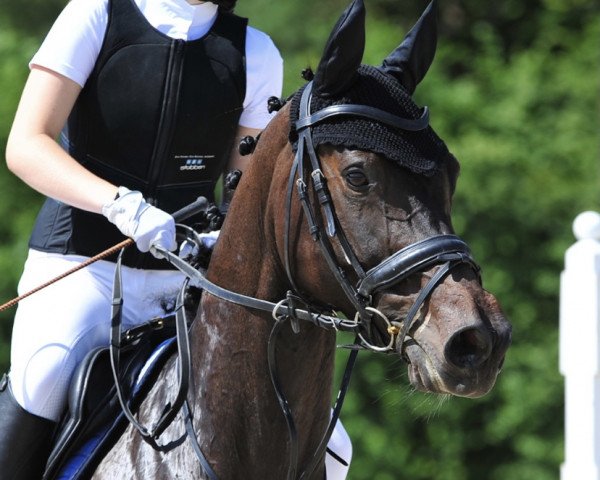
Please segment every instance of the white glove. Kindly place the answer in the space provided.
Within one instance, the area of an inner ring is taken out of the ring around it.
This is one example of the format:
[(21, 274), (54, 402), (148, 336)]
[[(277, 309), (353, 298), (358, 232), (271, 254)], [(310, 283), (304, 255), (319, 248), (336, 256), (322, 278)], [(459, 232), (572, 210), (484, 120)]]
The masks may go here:
[(151, 246), (158, 246), (173, 252), (177, 246), (175, 238), (175, 223), (173, 217), (169, 214), (145, 202), (142, 193), (138, 191), (132, 191), (124, 187), (119, 187), (118, 198), (102, 207), (102, 214), (124, 234), (135, 241), (138, 249), (143, 252), (148, 252)]
[(217, 230), (206, 233), (201, 233), (197, 235), (202, 239), (202, 244), (206, 247), (210, 249), (213, 249), (219, 236), (220, 230)]

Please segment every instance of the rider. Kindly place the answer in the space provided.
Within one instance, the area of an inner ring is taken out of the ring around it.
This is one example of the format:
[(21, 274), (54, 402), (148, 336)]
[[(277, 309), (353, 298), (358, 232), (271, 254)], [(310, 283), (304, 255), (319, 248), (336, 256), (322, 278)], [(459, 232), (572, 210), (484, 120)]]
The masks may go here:
[[(30, 72), (10, 133), (6, 154), (9, 169), (36, 190), (47, 196), (31, 234), (29, 253), (18, 288), (21, 295), (122, 240), (124, 235), (133, 239), (138, 249), (128, 249), (123, 258), (123, 328), (127, 328), (168, 312), (181, 285), (183, 274), (171, 269), (168, 263), (147, 253), (152, 245), (172, 250), (176, 249), (174, 221), (170, 214), (202, 195), (213, 201), (215, 183), (222, 173), (244, 166), (236, 150), (236, 138), (256, 134), (268, 123), (267, 98), (282, 93), (282, 58), (270, 38), (231, 13), (237, 0), (152, 0), (70, 0), (30, 64)], [(115, 258), (98, 261), (20, 302), (13, 326), (10, 373), (0, 385), (0, 471), (3, 478), (28, 479), (41, 477), (56, 424), (65, 409), (68, 384), (76, 366), (93, 347), (108, 345), (111, 292)], [(349, 450), (349, 440), (342, 434), (342, 444)], [(347, 468), (336, 478), (344, 478)]]

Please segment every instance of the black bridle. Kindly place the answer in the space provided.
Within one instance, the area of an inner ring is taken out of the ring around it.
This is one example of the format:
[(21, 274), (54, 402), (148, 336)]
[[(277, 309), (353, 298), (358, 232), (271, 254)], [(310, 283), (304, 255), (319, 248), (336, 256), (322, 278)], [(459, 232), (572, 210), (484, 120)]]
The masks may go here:
[[(350, 104), (327, 107), (314, 113), (310, 113), (311, 81), (302, 92), (299, 118), (294, 125), (298, 138), (298, 147), (292, 166), (287, 187), (284, 250), (284, 264), (291, 290), (283, 300), (277, 303), (240, 294), (215, 285), (194, 267), (176, 255), (161, 248), (155, 249), (206, 292), (229, 302), (259, 310), (270, 312), (275, 320), (269, 340), (268, 360), (272, 383), (286, 420), (290, 439), (288, 480), (309, 478), (323, 457), (341, 410), (357, 353), (361, 349), (383, 352), (396, 351), (402, 354), (405, 339), (421, 308), (431, 293), (455, 267), (465, 264), (472, 268), (479, 278), (479, 268), (473, 259), (467, 244), (456, 235), (436, 235), (410, 245), (396, 252), (368, 271), (364, 270), (347, 239), (335, 213), (334, 205), (313, 144), (311, 127), (319, 123), (341, 115), (365, 118), (402, 130), (419, 131), (428, 127), (429, 115), (426, 106), (418, 119), (406, 119), (372, 107)], [(344, 372), (341, 386), (327, 429), (308, 466), (301, 475), (297, 475), (298, 448), (297, 435), (292, 413), (279, 381), (275, 359), (275, 339), (288, 320), (294, 332), (298, 333), (300, 319), (323, 328), (356, 333), (356, 339)], [(303, 298), (296, 284), (291, 267), (290, 242), (291, 208), (294, 186), (296, 190), (313, 239), (318, 243), (328, 266), (357, 313), (354, 319), (337, 318), (332, 308), (326, 311)], [(424, 272), (436, 266), (440, 266), (419, 294), (402, 322), (391, 321), (372, 304), (373, 294), (386, 290), (415, 274)], [(202, 453), (194, 432), (189, 406), (186, 401), (183, 405), (186, 421), (186, 430), (206, 474), (214, 480), (216, 476)], [(373, 316), (385, 321), (390, 339), (386, 345), (378, 345), (371, 338), (371, 327)], [(333, 238), (342, 250), (345, 262), (351, 267), (358, 281), (353, 283), (335, 253)], [(196, 233), (188, 228), (188, 236), (197, 243), (201, 242)], [(155, 441), (158, 432), (140, 431)], [(309, 184), (319, 203), (313, 204)], [(160, 431), (165, 430), (164, 422), (160, 422)], [(171, 410), (168, 417), (175, 416)]]
[[(405, 338), (422, 305), (435, 288), (455, 266), (468, 264), (479, 275), (479, 268), (473, 259), (466, 243), (456, 235), (439, 235), (430, 237), (401, 249), (367, 272), (363, 269), (335, 215), (334, 205), (312, 139), (312, 127), (323, 121), (342, 115), (369, 119), (399, 129), (410, 131), (424, 130), (429, 125), (429, 113), (426, 106), (418, 119), (406, 119), (369, 106), (349, 104), (329, 106), (314, 113), (310, 111), (312, 82), (309, 82), (302, 93), (299, 110), (299, 119), (293, 124), (298, 137), (298, 146), (288, 183), (285, 226), (284, 259), (288, 280), (296, 292), (300, 291), (294, 281), (290, 256), (290, 225), (292, 190), (295, 183), (311, 235), (319, 244), (327, 264), (357, 313), (356, 320), (361, 345), (365, 348), (377, 351), (390, 351), (396, 348), (401, 354)], [(390, 322), (385, 315), (371, 305), (374, 292), (388, 289), (412, 275), (429, 269), (436, 265), (442, 265), (419, 294), (403, 322)], [(390, 338), (388, 345), (377, 346), (370, 339), (373, 314), (385, 321)], [(336, 256), (332, 242), (335, 237), (341, 249), (346, 263), (351, 267), (359, 283), (354, 284)], [(309, 182), (318, 200), (318, 206), (313, 205), (309, 191)], [(306, 176), (308, 168), (311, 173)]]

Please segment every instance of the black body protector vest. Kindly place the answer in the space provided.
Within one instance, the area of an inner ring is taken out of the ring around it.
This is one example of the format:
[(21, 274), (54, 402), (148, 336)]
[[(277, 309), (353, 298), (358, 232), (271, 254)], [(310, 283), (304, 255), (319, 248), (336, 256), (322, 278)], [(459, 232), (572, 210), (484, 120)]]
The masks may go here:
[[(205, 36), (193, 41), (171, 39), (151, 26), (132, 0), (110, 0), (108, 25), (103, 45), (95, 66), (75, 105), (61, 136), (64, 148), (87, 169), (112, 183), (141, 191), (148, 202), (170, 213), (190, 203), (202, 195), (213, 201), (215, 184), (227, 163), (243, 106), (246, 87), (245, 58), (246, 19), (220, 12), (213, 26)], [(42, 251), (93, 256), (125, 239), (119, 230), (101, 215), (74, 208), (48, 198), (39, 213), (30, 241), (30, 247)], [(123, 258), (126, 265), (143, 268), (167, 268), (168, 264), (130, 247)]]

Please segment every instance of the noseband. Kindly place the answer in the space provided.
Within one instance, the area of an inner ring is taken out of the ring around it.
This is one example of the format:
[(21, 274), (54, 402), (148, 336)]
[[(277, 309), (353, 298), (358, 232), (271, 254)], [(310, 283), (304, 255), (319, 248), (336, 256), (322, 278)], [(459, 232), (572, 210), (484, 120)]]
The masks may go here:
[[(412, 131), (422, 131), (429, 125), (429, 113), (426, 106), (418, 119), (406, 119), (369, 106), (349, 104), (329, 106), (314, 113), (310, 112), (312, 81), (303, 90), (300, 103), (299, 118), (294, 124), (298, 137), (298, 146), (289, 178), (286, 205), (284, 256), (286, 271), (289, 281), (295, 291), (300, 292), (293, 278), (290, 255), (290, 225), (292, 189), (295, 184), (312, 237), (318, 243), (332, 273), (357, 312), (355, 319), (359, 327), (359, 335), (362, 347), (376, 351), (391, 351), (395, 348), (402, 353), (404, 340), (420, 308), (435, 288), (454, 267), (465, 263), (474, 270), (479, 278), (479, 268), (473, 259), (468, 245), (456, 235), (437, 235), (412, 244), (396, 252), (371, 269), (365, 272), (357, 258), (335, 214), (333, 202), (312, 139), (312, 127), (325, 120), (340, 116), (349, 116), (369, 119), (397, 129)], [(418, 295), (402, 323), (390, 322), (384, 314), (372, 306), (372, 298), (374, 293), (388, 289), (416, 273), (423, 272), (437, 265), (441, 266)], [(374, 316), (382, 318), (386, 324), (390, 339), (387, 345), (376, 345), (372, 338), (371, 324)], [(358, 280), (356, 286), (350, 281), (345, 269), (339, 264), (332, 242), (333, 237), (337, 239), (347, 264), (351, 266)], [(310, 181), (319, 203), (317, 208), (311, 201), (307, 185)], [(317, 210), (322, 213), (323, 222), (318, 221)], [(307, 182), (305, 174), (309, 167), (311, 171)], [(311, 164), (306, 164), (307, 156)]]

